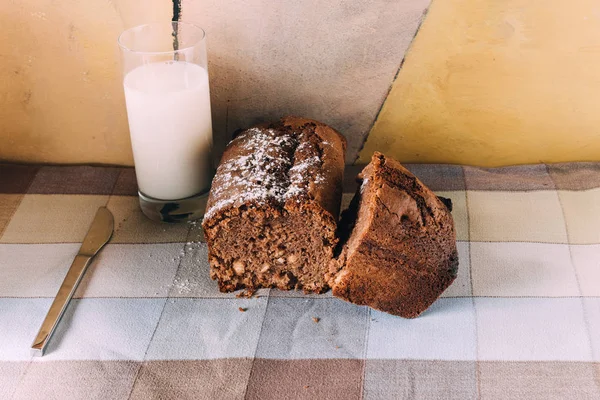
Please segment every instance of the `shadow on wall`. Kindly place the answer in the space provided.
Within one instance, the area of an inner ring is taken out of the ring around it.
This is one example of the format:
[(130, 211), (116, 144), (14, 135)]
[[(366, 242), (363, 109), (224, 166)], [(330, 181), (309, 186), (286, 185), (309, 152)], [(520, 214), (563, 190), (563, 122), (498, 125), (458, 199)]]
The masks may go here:
[[(347, 117), (341, 111), (345, 105), (339, 100), (340, 92), (311, 90), (310, 83), (302, 83), (302, 77), (295, 77), (283, 71), (272, 72), (266, 80), (264, 72), (249, 69), (245, 70), (234, 59), (222, 57), (210, 63), (209, 70), (211, 78), (211, 95), (215, 149), (217, 154), (221, 154), (234, 131), (264, 122), (275, 121), (286, 115), (297, 115), (326, 122), (347, 136), (357, 130), (357, 120), (361, 116)], [(369, 119), (364, 117), (363, 125), (369, 127)], [(356, 155), (355, 150), (349, 157), (351, 162)], [(216, 59), (213, 54), (211, 60)]]
[(241, 63), (226, 53), (220, 54), (216, 51), (209, 53), (209, 70), (211, 82), (211, 100), (213, 112), (213, 125), (216, 149), (219, 155), (235, 130), (263, 122), (274, 121), (285, 115), (295, 115), (315, 119), (329, 124), (346, 136), (349, 143), (347, 158), (348, 163), (354, 161), (362, 143), (375, 118), (395, 71), (391, 70), (387, 82), (360, 90), (353, 91), (348, 88), (356, 78), (356, 72), (344, 71), (337, 77), (328, 76), (320, 77), (312, 71), (302, 71), (302, 61), (297, 68), (285, 64), (294, 62), (288, 59), (277, 65), (247, 62)]
[(367, 3), (352, 3), (320, 0), (310, 3), (272, 3), (267, 8), (262, 0), (247, 0), (242, 8), (235, 0), (209, 1), (201, 5), (197, 2), (184, 0), (182, 4), (182, 20), (194, 21), (206, 28), (208, 36), (209, 66), (216, 149), (221, 151), (233, 132), (260, 122), (275, 120), (285, 115), (297, 115), (319, 120), (331, 125), (345, 135), (348, 140), (347, 163), (353, 162), (383, 103), (396, 73), (424, 15), (430, 0), (413, 0), (398, 2), (379, 0)]

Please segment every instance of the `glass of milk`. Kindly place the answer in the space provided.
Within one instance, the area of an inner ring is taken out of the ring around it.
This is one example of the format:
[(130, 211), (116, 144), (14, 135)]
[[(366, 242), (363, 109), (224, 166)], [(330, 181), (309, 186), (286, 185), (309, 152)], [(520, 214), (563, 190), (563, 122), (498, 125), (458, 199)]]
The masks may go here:
[(208, 192), (213, 174), (212, 137), (212, 127), (205, 33), (201, 28), (193, 24), (181, 22), (167, 22), (142, 25), (123, 31), (118, 40), (122, 56), (124, 76), (123, 84), (141, 208), (145, 215), (154, 220), (177, 222), (200, 218), (204, 212)]

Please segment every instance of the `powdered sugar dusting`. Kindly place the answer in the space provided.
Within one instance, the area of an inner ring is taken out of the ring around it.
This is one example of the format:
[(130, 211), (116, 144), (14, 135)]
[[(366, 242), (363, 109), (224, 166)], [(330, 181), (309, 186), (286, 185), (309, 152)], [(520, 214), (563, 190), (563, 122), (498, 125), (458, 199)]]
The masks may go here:
[(360, 192), (361, 194), (364, 193), (365, 188), (368, 183), (368, 177), (365, 177), (362, 182), (360, 188)]
[(286, 199), (297, 195), (306, 189), (306, 176), (314, 176), (313, 180), (315, 184), (321, 184), (324, 180), (323, 176), (320, 172), (320, 168), (322, 163), (318, 156), (312, 156), (303, 160), (291, 167), (289, 171), (290, 185), (286, 194)]
[(230, 157), (218, 167), (212, 186), (210, 206), (205, 215), (205, 219), (209, 219), (218, 211), (233, 205), (241, 205), (251, 202), (259, 204), (271, 204), (281, 206), (294, 197), (299, 202), (301, 197), (309, 192), (308, 182), (312, 181), (316, 184), (322, 184), (325, 180), (321, 172), (322, 160), (310, 150), (313, 146), (302, 132), (255, 128), (251, 128), (243, 132), (231, 142), (228, 148), (231, 152)]

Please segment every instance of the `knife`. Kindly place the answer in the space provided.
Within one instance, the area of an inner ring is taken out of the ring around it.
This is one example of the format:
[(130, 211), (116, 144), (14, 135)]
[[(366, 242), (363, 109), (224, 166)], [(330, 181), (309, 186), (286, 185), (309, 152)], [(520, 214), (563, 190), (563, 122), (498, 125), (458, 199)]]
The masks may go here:
[(114, 226), (114, 219), (112, 213), (105, 207), (100, 207), (97, 211), (93, 221), (73, 262), (47, 314), (33, 343), (31, 352), (33, 356), (43, 356), (44, 352), (49, 341), (75, 292), (86, 270), (92, 259), (109, 240), (112, 235)]

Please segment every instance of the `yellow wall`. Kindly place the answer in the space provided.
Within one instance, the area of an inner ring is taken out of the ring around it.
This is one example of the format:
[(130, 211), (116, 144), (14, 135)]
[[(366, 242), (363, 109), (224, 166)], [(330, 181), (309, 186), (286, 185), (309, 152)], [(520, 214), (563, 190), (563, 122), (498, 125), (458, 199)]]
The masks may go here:
[(368, 161), (373, 150), (379, 150), (395, 156), (405, 162), (436, 162), (461, 163), (491, 166), (511, 164), (581, 160), (600, 160), (600, 2), (596, 0), (435, 0), (384, 105), (359, 158), (361, 162)]
[(63, 1), (41, 0), (4, 1), (0, 2), (0, 136), (0, 160), (32, 162), (51, 162), (131, 164), (132, 160), (121, 83), (117, 36), (125, 28), (148, 21), (169, 19), (172, 13), (171, 1), (157, 0), (146, 2), (147, 7), (138, 7), (135, 0), (91, 1), (67, 0)]

